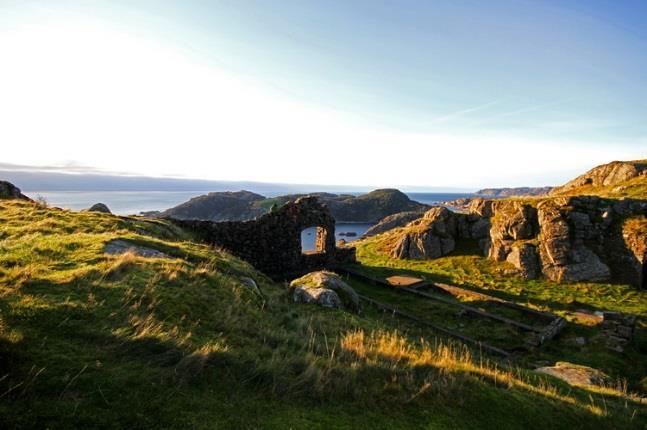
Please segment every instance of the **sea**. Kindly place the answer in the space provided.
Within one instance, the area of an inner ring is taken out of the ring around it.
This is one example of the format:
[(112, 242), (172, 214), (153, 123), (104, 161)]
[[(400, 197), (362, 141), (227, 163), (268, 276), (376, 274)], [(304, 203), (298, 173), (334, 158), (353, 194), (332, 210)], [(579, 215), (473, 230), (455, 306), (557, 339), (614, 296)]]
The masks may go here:
[[(50, 206), (76, 210), (86, 209), (98, 202), (106, 204), (113, 213), (121, 215), (135, 215), (149, 211), (161, 211), (175, 206), (192, 198), (205, 194), (205, 191), (53, 191), (44, 191), (40, 192), (24, 192), (27, 196), (33, 199), (44, 199)], [(443, 202), (471, 196), (471, 193), (416, 193), (406, 193), (410, 199), (429, 205), (433, 205)], [(372, 225), (364, 223), (336, 223), (336, 240), (343, 239), (350, 242), (359, 238)], [(315, 228), (302, 231), (302, 249), (307, 250), (314, 249), (315, 235)], [(286, 192), (264, 192), (265, 197), (275, 197)], [(339, 194), (353, 194), (358, 195), (363, 193), (340, 192)]]

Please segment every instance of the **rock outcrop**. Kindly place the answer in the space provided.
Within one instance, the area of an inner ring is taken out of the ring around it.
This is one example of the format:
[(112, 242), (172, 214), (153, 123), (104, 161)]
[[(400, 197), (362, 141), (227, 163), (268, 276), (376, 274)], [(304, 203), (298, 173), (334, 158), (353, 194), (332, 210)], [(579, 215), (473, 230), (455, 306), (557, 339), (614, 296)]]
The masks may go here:
[(386, 217), (382, 219), (376, 224), (370, 228), (364, 233), (363, 237), (369, 237), (386, 232), (395, 228), (406, 226), (409, 223), (420, 218), (424, 215), (424, 211), (409, 211), (405, 212), (400, 212)]
[(359, 297), (352, 287), (347, 284), (335, 273), (326, 271), (312, 272), (292, 281), (290, 285), (294, 302), (299, 303), (311, 303), (326, 307), (351, 310), (355, 312), (359, 310)]
[(647, 182), (647, 160), (640, 160), (638, 161), (615, 161), (603, 165), (597, 166), (583, 174), (561, 186), (553, 189), (550, 194), (553, 195), (586, 194), (597, 188), (610, 187), (613, 193), (613, 187), (621, 185), (626, 182), (636, 178), (644, 178)]
[(468, 239), (477, 240), (483, 253), (493, 260), (511, 263), (524, 278), (532, 279), (542, 275), (555, 282), (584, 281), (619, 281), (639, 285), (645, 285), (645, 263), (647, 248), (647, 201), (630, 199), (615, 200), (591, 196), (577, 196), (525, 201), (517, 200), (493, 200), (473, 199), (469, 206), (469, 214), (453, 213), (445, 209), (435, 208), (427, 212), (423, 218), (409, 224), (399, 232), (391, 252), (393, 257), (419, 259), (436, 258), (451, 252), (458, 240)]
[(458, 224), (456, 215), (445, 207), (437, 207), (430, 210), (420, 219), (413, 222), (407, 225), (407, 231), (402, 234), (392, 251), (392, 256), (396, 258), (427, 259), (430, 258), (437, 258), (447, 254), (454, 250), (458, 231)]
[(527, 279), (535, 279), (541, 274), (541, 268), (537, 251), (534, 245), (527, 243), (521, 243), (519, 244), (513, 244), (509, 253), (506, 257), (506, 261), (515, 266), (519, 271), (521, 276)]
[[(538, 231), (537, 210), (531, 206), (520, 202), (512, 201), (496, 201), (490, 206), (489, 213), (493, 214), (490, 219), (490, 243), (484, 247), (489, 257), (497, 261), (506, 261), (514, 246), (517, 241), (533, 239)], [(517, 257), (521, 257), (523, 251), (524, 259), (528, 259), (532, 255), (537, 255), (532, 249), (533, 245), (525, 243), (523, 247), (519, 246), (515, 246)], [(510, 259), (516, 262), (521, 261), (517, 258)]]
[(557, 362), (554, 366), (537, 368), (535, 372), (549, 375), (562, 380), (573, 386), (589, 386), (593, 385), (604, 386), (608, 384), (610, 380), (608, 376), (599, 370), (590, 367), (564, 362)]
[(0, 181), (0, 199), (13, 199), (30, 200), (28, 197), (22, 194), (20, 189), (9, 182), (5, 181)]
[(102, 203), (97, 203), (88, 208), (87, 211), (92, 212), (98, 212), (102, 213), (111, 214), (112, 213), (106, 204)]

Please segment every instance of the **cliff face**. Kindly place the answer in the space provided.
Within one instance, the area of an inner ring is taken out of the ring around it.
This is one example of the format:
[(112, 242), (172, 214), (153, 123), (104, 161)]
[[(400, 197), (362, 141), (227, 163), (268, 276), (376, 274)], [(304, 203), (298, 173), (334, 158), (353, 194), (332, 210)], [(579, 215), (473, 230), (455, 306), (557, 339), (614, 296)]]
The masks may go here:
[(640, 223), (647, 211), (647, 201), (627, 199), (621, 200), (606, 199), (593, 196), (579, 196), (549, 199), (539, 202), (536, 207), (529, 204), (515, 201), (495, 202), (490, 220), (491, 224), (489, 242), (485, 247), (488, 256), (499, 261), (505, 260), (515, 265), (528, 278), (540, 273), (554, 281), (601, 281), (612, 280), (640, 284), (644, 251), (647, 246), (647, 229), (639, 227), (627, 228)]
[(469, 214), (458, 214), (447, 211), (440, 214), (430, 210), (423, 219), (413, 222), (399, 232), (401, 236), (392, 250), (392, 255), (397, 258), (435, 258), (451, 252), (455, 240), (468, 239), (478, 240), (483, 254), (496, 261), (506, 261), (514, 265), (524, 278), (534, 278), (542, 275), (556, 282), (581, 281), (606, 281), (611, 280), (639, 285), (643, 282), (643, 266), (647, 249), (647, 201), (630, 199), (614, 200), (591, 196), (580, 196), (548, 199), (533, 204), (520, 201), (475, 199), (471, 204)]

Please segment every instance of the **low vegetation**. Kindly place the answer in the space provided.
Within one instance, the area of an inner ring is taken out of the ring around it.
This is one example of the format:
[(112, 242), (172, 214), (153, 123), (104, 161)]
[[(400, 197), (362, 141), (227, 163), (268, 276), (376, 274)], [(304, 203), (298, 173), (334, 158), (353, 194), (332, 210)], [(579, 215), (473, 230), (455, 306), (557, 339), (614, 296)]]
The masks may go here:
[[(165, 221), (87, 212), (76, 213), (18, 201), (0, 201), (0, 427), (5, 428), (503, 428), (645, 428), (647, 411), (641, 400), (625, 391), (575, 388), (485, 356), (368, 307), (358, 314), (291, 303), (285, 284), (272, 282), (245, 263), (221, 251), (194, 242), (190, 236)], [(593, 286), (568, 287), (568, 292), (542, 297), (540, 284), (509, 282), (500, 293), (536, 300), (538, 306), (549, 306), (549, 300), (567, 306), (566, 297), (625, 310), (645, 310), (644, 297), (617, 286), (602, 286), (597, 298), (590, 298)], [(481, 258), (461, 255), (437, 260), (436, 266), (405, 268), (488, 290), (503, 279)], [(118, 238), (136, 246), (159, 250), (171, 258), (144, 258), (132, 252), (119, 255), (104, 254), (105, 244)], [(374, 266), (389, 267), (376, 242), (363, 242), (359, 249), (361, 259)], [(252, 277), (260, 287), (262, 298), (240, 280)], [(473, 259), (474, 269), (450, 259)]]
[[(569, 322), (566, 330), (558, 338), (541, 349), (522, 358), (521, 362), (530, 367), (537, 363), (553, 363), (557, 361), (568, 361), (597, 368), (612, 376), (630, 390), (645, 392), (640, 382), (647, 374), (647, 361), (643, 359), (647, 351), (647, 293), (627, 285), (583, 282), (558, 284), (545, 279), (526, 280), (514, 274), (514, 267), (507, 262), (497, 262), (483, 257), (475, 243), (463, 242), (448, 256), (430, 260), (402, 260), (390, 258), (389, 251), (398, 235), (394, 232), (357, 242), (358, 260), (363, 264), (362, 269), (371, 274), (381, 276), (406, 273), (433, 281), (453, 284), (565, 317)], [(591, 313), (597, 310), (624, 312), (639, 315), (634, 342), (622, 354), (608, 350), (599, 335), (599, 329), (579, 313), (580, 309)], [(500, 330), (511, 330), (504, 326), (482, 336), (484, 329), (477, 323), (473, 329), (463, 320), (445, 317), (435, 320), (451, 329), (456, 329), (485, 341), (496, 343)], [(383, 291), (380, 299), (398, 303), (410, 311), (430, 315), (428, 302), (390, 291)], [(577, 344), (577, 338), (585, 339), (586, 345)], [(504, 315), (519, 320), (518, 316)], [(482, 303), (478, 306), (487, 309)]]

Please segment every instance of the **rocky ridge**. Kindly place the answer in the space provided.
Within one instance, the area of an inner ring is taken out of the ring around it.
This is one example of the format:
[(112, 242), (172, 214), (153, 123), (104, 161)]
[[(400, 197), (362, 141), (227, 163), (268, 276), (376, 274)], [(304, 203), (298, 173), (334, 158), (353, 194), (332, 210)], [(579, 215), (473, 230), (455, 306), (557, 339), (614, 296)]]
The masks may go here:
[(609, 197), (626, 195), (633, 197), (647, 198), (647, 160), (637, 160), (635, 161), (615, 161), (595, 167), (583, 174), (568, 182), (562, 186), (554, 188), (550, 194), (551, 196), (585, 194), (591, 194), (602, 195)]
[(531, 279), (542, 275), (556, 282), (577, 281), (606, 281), (612, 279), (639, 285), (642, 281), (642, 267), (647, 247), (647, 201), (631, 199), (615, 200), (591, 196), (565, 197), (529, 202), (510, 200), (494, 200), (474, 199), (469, 206), (469, 213), (455, 213), (443, 208), (435, 208), (427, 212), (424, 217), (393, 233), (399, 235), (391, 251), (392, 257), (420, 259), (435, 258), (448, 254), (454, 249), (456, 241), (466, 239), (477, 240), (483, 254), (496, 261), (506, 261), (515, 266), (521, 276)]
[(155, 215), (168, 218), (205, 220), (218, 222), (225, 221), (241, 221), (254, 219), (299, 198), (307, 196), (313, 196), (328, 207), (335, 219), (340, 222), (355, 222), (376, 223), (384, 217), (404, 211), (417, 211), (422, 212), (430, 206), (410, 200), (406, 194), (394, 189), (381, 189), (359, 196), (329, 194), (331, 193), (294, 194), (269, 198), (248, 191), (211, 193), (194, 198), (186, 202)]
[(524, 187), (502, 188), (487, 188), (476, 191), (476, 196), (499, 198), (517, 196), (541, 196), (548, 195), (554, 188), (549, 186), (545, 186), (543, 187)]

